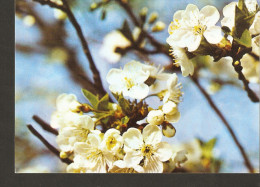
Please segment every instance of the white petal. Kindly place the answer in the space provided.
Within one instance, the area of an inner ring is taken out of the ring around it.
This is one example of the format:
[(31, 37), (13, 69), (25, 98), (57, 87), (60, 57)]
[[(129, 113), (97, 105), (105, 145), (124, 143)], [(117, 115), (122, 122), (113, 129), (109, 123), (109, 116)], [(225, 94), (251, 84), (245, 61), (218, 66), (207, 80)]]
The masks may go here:
[(160, 142), (162, 138), (162, 134), (161, 130), (158, 126), (154, 125), (147, 125), (143, 130), (143, 136), (145, 144), (148, 144), (155, 145)]
[(183, 19), (182, 18), (182, 14), (186, 11), (182, 10), (177, 10), (179, 11), (176, 11), (173, 17), (173, 19), (174, 21), (179, 20)]
[(106, 78), (108, 82), (108, 83), (113, 85), (113, 84), (117, 85), (120, 84), (121, 80), (123, 76), (122, 71), (121, 69), (116, 69), (114, 68), (110, 70), (107, 75)]
[(123, 135), (123, 140), (125, 145), (132, 149), (139, 149), (143, 144), (143, 138), (141, 133), (138, 129), (134, 128), (129, 128)]
[(70, 104), (73, 102), (77, 101), (77, 97), (73, 94), (64, 94), (66, 93), (59, 95), (56, 101), (57, 110), (60, 111), (68, 111), (69, 109)]
[(94, 128), (94, 122), (90, 116), (86, 115), (83, 115), (79, 116), (79, 117), (81, 121), (80, 125), (81, 127), (86, 129), (93, 130)]
[(143, 158), (143, 156), (140, 150), (136, 151), (133, 151), (127, 152), (124, 158), (125, 161), (127, 165), (127, 167), (132, 167), (138, 165)]
[(189, 75), (193, 75), (194, 71), (194, 66), (192, 62), (193, 61), (190, 61), (187, 57), (187, 61), (185, 58), (185, 60), (181, 60), (180, 63), (182, 74), (185, 78), (187, 76)]
[(192, 27), (198, 25), (199, 15), (199, 10), (197, 6), (192, 4), (188, 4), (184, 13), (183, 14), (183, 19), (188, 21), (187, 22), (186, 24)]
[(186, 44), (188, 48), (188, 51), (191, 52), (197, 50), (201, 42), (202, 36), (200, 35), (193, 35), (195, 34), (191, 35), (186, 39)]
[(217, 26), (213, 26), (209, 28), (204, 32), (204, 35), (207, 41), (212, 44), (216, 44), (220, 42), (221, 41), (223, 37), (221, 33), (221, 28)]
[(203, 19), (204, 19), (206, 26), (214, 26), (218, 21), (220, 17), (220, 15), (216, 7), (208, 5), (204, 7), (203, 7), (200, 12), (204, 17)]
[(102, 141), (100, 136), (96, 134), (91, 133), (91, 134), (88, 135), (88, 140), (90, 144), (92, 147), (96, 147), (96, 148), (101, 144), (101, 140)]
[(146, 97), (148, 95), (149, 91), (149, 86), (143, 83), (144, 84), (141, 84), (134, 86), (128, 91), (127, 95), (132, 98), (138, 99), (142, 99)]
[(159, 159), (159, 160), (163, 162), (169, 160), (172, 155), (172, 150), (171, 145), (166, 142), (161, 142), (156, 146), (157, 148), (155, 153), (154, 153)]
[(148, 158), (145, 159), (144, 170), (145, 173), (162, 173), (163, 171), (163, 164), (159, 159), (159, 158), (155, 156), (150, 156), (152, 157)]
[(175, 114), (171, 115), (165, 115), (165, 120), (171, 123), (175, 123), (178, 122), (181, 116), (179, 111), (178, 110)]

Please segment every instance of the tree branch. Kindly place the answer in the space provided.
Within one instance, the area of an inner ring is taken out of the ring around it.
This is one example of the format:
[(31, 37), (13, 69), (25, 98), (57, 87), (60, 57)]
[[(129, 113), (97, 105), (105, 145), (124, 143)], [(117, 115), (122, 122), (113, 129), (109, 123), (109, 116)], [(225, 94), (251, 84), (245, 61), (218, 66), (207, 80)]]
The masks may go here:
[(50, 126), (50, 125), (43, 120), (39, 117), (37, 115), (33, 115), (33, 117), (32, 117), (34, 120), (36, 122), (45, 130), (57, 136), (58, 135), (58, 131)]
[(254, 169), (243, 147), (236, 136), (232, 128), (227, 121), (224, 116), (213, 101), (209, 95), (205, 90), (200, 84), (198, 80), (195, 76), (190, 76), (190, 78), (195, 84), (199, 89), (206, 99), (211, 107), (216, 113), (219, 117), (228, 130), (238, 148), (239, 148), (241, 155), (243, 156), (244, 162), (249, 171), (249, 172), (253, 173), (254, 171)]
[(55, 8), (59, 9), (63, 11), (65, 11), (65, 10), (64, 6), (60, 5), (57, 4), (49, 0), (32, 0), (39, 3), (42, 5), (47, 5), (53, 8)]
[(99, 72), (96, 67), (87, 42), (85, 38), (84, 37), (82, 30), (74, 15), (71, 10), (66, 0), (62, 0), (64, 8), (65, 8), (64, 12), (66, 13), (70, 21), (74, 27), (80, 40), (85, 54), (89, 62), (91, 71), (92, 71), (93, 75), (94, 82), (95, 86), (101, 90), (102, 95), (105, 95), (106, 93), (106, 92), (103, 87)]
[(255, 93), (250, 89), (249, 85), (249, 81), (247, 80), (242, 72), (243, 67), (241, 65), (241, 61), (239, 60), (233, 60), (233, 63), (232, 64), (234, 68), (238, 75), (239, 80), (241, 80), (243, 82), (244, 88), (252, 102), (259, 102), (259, 99)]
[(37, 137), (49, 150), (53, 153), (63, 162), (69, 164), (73, 162), (70, 159), (66, 158), (64, 159), (60, 158), (60, 154), (59, 150), (58, 150), (47, 141), (32, 125), (27, 125), (27, 127), (33, 135)]

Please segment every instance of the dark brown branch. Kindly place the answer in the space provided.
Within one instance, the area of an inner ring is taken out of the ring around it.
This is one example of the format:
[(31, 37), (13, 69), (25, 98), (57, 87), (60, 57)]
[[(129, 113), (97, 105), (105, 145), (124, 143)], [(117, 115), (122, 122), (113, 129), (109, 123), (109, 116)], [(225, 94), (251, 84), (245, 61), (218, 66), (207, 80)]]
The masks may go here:
[(59, 9), (63, 11), (65, 11), (65, 10), (64, 6), (60, 5), (57, 4), (49, 0), (32, 0), (39, 3), (42, 5), (47, 5), (53, 8), (55, 8)]
[(92, 71), (93, 75), (94, 82), (96, 87), (100, 89), (102, 93), (103, 96), (104, 94), (105, 96), (106, 92), (103, 87), (99, 72), (96, 67), (87, 42), (85, 38), (84, 37), (82, 30), (74, 15), (71, 10), (66, 0), (62, 0), (65, 9), (64, 11), (67, 15), (70, 21), (74, 27), (80, 40), (85, 54), (89, 62), (91, 71)]
[(22, 0), (18, 0), (16, 4), (16, 12), (18, 13), (27, 15), (28, 14), (32, 15), (36, 20), (36, 25), (39, 29), (41, 33), (42, 38), (38, 45), (43, 48), (35, 48), (35, 47), (16, 44), (16, 50), (26, 53), (45, 53), (52, 49), (57, 47), (65, 50), (68, 57), (65, 62), (65, 65), (70, 74), (73, 81), (78, 84), (83, 88), (88, 90), (94, 94), (102, 95), (99, 88), (94, 85), (88, 78), (84, 69), (80, 64), (77, 59), (74, 49), (66, 45), (65, 40), (66, 33), (64, 27), (63, 20), (59, 20), (52, 24), (46, 23), (38, 14), (34, 9), (34, 6), (26, 1)]
[(33, 117), (32, 117), (34, 120), (36, 122), (45, 130), (55, 135), (58, 135), (58, 131), (50, 126), (50, 125), (43, 120), (39, 117), (37, 115), (33, 115)]
[[(138, 27), (142, 28), (141, 23), (141, 22), (134, 14), (131, 7), (130, 6), (128, 2), (125, 3), (124, 1), (120, 0), (116, 0), (117, 3), (124, 9), (131, 19), (136, 27)], [(157, 50), (164, 54), (168, 55), (168, 49), (162, 44), (152, 37), (148, 32), (143, 29), (141, 31), (141, 36), (142, 34), (147, 37), (153, 46), (157, 48)]]
[(49, 150), (53, 153), (63, 162), (69, 164), (73, 162), (69, 159), (68, 158), (64, 159), (60, 158), (60, 154), (59, 150), (58, 150), (47, 141), (32, 125), (27, 125), (27, 127), (33, 135), (37, 137)]
[(198, 80), (195, 76), (190, 76), (191, 79), (199, 89), (206, 99), (211, 107), (216, 113), (224, 124), (228, 130), (238, 148), (239, 148), (240, 151), (242, 156), (243, 156), (244, 162), (249, 171), (249, 172), (253, 173), (254, 171), (254, 169), (243, 147), (236, 136), (233, 130), (227, 121), (224, 116), (213, 101), (209, 95), (205, 90), (200, 84)]
[(232, 64), (234, 68), (238, 75), (239, 80), (241, 80), (243, 82), (244, 88), (252, 102), (259, 102), (259, 98), (257, 96), (251, 89), (249, 86), (249, 81), (247, 80), (242, 72), (243, 66), (242, 68), (240, 60), (236, 61), (235, 59)]

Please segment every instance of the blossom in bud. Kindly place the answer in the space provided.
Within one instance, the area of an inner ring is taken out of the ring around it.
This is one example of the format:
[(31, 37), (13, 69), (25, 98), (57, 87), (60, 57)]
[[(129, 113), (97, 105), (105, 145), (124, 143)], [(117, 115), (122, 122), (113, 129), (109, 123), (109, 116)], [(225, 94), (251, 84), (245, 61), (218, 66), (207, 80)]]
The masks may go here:
[(164, 114), (162, 110), (153, 110), (149, 112), (147, 116), (147, 122), (150, 124), (155, 125), (159, 125), (163, 123), (164, 119)]
[(162, 110), (164, 114), (171, 115), (175, 114), (178, 110), (177, 106), (174, 102), (170, 101), (167, 102), (163, 105)]
[(152, 28), (152, 32), (159, 32), (165, 29), (166, 26), (164, 22), (160, 21), (157, 21), (153, 27)]

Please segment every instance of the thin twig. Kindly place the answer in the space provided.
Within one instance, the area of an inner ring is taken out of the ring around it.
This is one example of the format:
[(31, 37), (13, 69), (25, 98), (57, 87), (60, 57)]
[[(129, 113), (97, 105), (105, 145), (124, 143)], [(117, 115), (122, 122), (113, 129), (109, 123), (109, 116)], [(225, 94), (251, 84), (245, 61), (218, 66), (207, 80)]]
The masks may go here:
[(238, 75), (239, 80), (241, 80), (243, 82), (244, 88), (252, 102), (259, 102), (259, 99), (255, 93), (251, 90), (249, 86), (249, 82), (245, 77), (242, 71), (243, 68), (241, 64), (240, 60), (234, 60), (232, 64), (234, 68)]
[(65, 11), (65, 8), (61, 5), (59, 5), (49, 0), (32, 0), (39, 3), (42, 5), (47, 5), (53, 8), (54, 8), (61, 9), (59, 10)]
[(191, 79), (199, 89), (206, 99), (211, 107), (216, 113), (224, 124), (228, 130), (238, 148), (239, 148), (240, 151), (242, 156), (243, 156), (244, 162), (249, 171), (252, 173), (254, 172), (254, 169), (245, 151), (245, 150), (239, 141), (234, 132), (232, 128), (229, 124), (224, 116), (213, 101), (209, 95), (205, 90), (200, 84), (198, 80), (195, 76), (190, 76)]
[(50, 126), (50, 125), (43, 120), (38, 116), (37, 115), (33, 115), (33, 117), (32, 117), (34, 120), (36, 122), (45, 130), (55, 135), (58, 135), (58, 131)]
[(60, 158), (60, 154), (59, 150), (58, 150), (47, 141), (32, 125), (27, 125), (27, 127), (33, 135), (37, 137), (49, 150), (53, 153), (63, 162), (69, 164), (73, 162), (70, 159), (66, 158), (64, 159)]
[(70, 21), (74, 27), (80, 40), (85, 54), (89, 62), (91, 71), (92, 71), (93, 75), (94, 82), (97, 88), (99, 88), (103, 94), (104, 96), (106, 93), (106, 92), (103, 87), (100, 75), (98, 70), (97, 69), (90, 51), (87, 41), (84, 36), (81, 28), (75, 17), (70, 8), (66, 0), (62, 0), (64, 8), (65, 8), (64, 12), (66, 13)]

